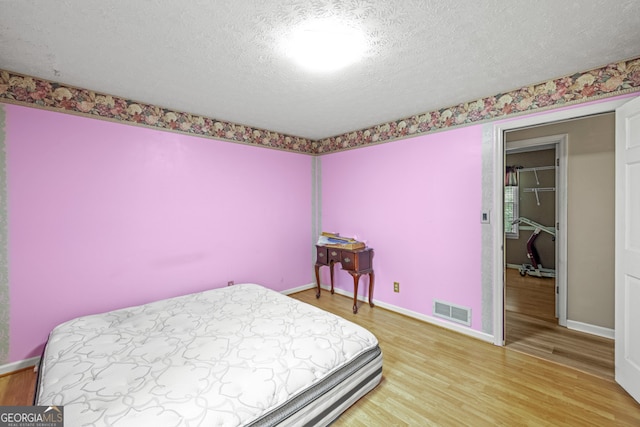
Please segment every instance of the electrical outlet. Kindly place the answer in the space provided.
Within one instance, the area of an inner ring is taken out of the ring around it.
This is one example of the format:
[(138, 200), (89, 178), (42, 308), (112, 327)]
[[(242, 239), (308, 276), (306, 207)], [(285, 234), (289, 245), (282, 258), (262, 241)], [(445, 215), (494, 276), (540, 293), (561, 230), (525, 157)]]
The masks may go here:
[(234, 285), (234, 281), (228, 281), (227, 287), (228, 286), (232, 286)]
[(400, 292), (399, 287), (399, 282), (394, 282), (393, 284), (394, 288), (394, 292), (398, 293)]

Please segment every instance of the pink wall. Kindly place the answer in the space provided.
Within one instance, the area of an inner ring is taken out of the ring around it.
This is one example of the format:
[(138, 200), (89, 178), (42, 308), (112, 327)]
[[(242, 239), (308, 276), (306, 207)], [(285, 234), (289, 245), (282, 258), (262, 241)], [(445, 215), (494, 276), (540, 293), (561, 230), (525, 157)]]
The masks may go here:
[(277, 151), (159, 131), (5, 104), (6, 118), (7, 181), (9, 213), (10, 335), (9, 362), (39, 355), (53, 325), (82, 314), (93, 313), (226, 285), (227, 281), (259, 283), (279, 291), (311, 283), (311, 157), (304, 155)]
[[(376, 277), (374, 299), (422, 314), (431, 316), (433, 298), (472, 308), (472, 329), (481, 330), (481, 226), (480, 222), (481, 202), (481, 164), (482, 126), (474, 126), (361, 149), (322, 156), (322, 227), (324, 231), (339, 232), (345, 236), (357, 235), (375, 249), (374, 266)], [(336, 268), (336, 286), (352, 292), (354, 283), (349, 275)], [(400, 282), (400, 293), (393, 293), (393, 281)], [(367, 279), (361, 279), (360, 294), (365, 295), (363, 283), (368, 283)], [(324, 271), (323, 283), (329, 283), (328, 272)]]

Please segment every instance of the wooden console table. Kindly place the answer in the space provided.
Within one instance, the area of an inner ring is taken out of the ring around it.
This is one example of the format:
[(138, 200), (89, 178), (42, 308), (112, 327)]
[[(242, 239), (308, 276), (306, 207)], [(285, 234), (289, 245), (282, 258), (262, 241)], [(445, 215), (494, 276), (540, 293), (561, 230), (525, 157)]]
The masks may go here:
[(319, 273), (320, 266), (329, 266), (330, 270), (331, 284), (331, 294), (334, 294), (334, 272), (333, 268), (335, 263), (339, 262), (344, 270), (348, 272), (354, 279), (354, 298), (353, 313), (356, 314), (358, 310), (357, 303), (359, 277), (367, 273), (369, 276), (369, 306), (374, 307), (372, 300), (374, 281), (374, 271), (372, 267), (373, 249), (368, 248), (353, 250), (343, 249), (316, 245), (317, 250), (317, 254), (315, 266), (315, 271), (317, 286), (316, 298), (320, 297), (321, 291)]

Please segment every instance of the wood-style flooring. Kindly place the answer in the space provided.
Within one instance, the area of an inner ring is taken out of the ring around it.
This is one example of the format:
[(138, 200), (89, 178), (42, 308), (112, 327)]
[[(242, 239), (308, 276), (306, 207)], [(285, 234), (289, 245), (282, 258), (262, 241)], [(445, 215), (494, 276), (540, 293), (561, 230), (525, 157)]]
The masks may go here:
[(609, 380), (614, 381), (614, 340), (576, 331), (558, 325), (555, 315), (555, 280), (550, 278), (522, 277), (515, 269), (506, 269), (506, 318), (505, 339), (507, 348), (566, 365)]
[(383, 379), (379, 386), (357, 402), (335, 422), (333, 426), (512, 426), (516, 425), (539, 426), (640, 426), (640, 404), (634, 400), (616, 383), (563, 365), (487, 343), (467, 336), (377, 307), (371, 308), (367, 303), (360, 303), (358, 314), (351, 314), (352, 299), (323, 291), (320, 299), (316, 299), (314, 289), (290, 295), (295, 298), (335, 313), (367, 328), (377, 336), (384, 354)]
[(33, 366), (29, 368), (23, 369), (7, 374), (0, 376), (0, 406), (19, 406), (32, 405), (35, 388), (36, 376)]
[[(380, 384), (346, 411), (333, 425), (337, 427), (383, 426), (519, 426), (640, 426), (640, 405), (615, 383), (584, 372), (494, 345), (380, 308), (361, 303), (357, 315), (352, 314), (352, 299), (324, 291), (320, 299), (315, 299), (315, 290), (308, 290), (292, 295), (292, 297), (335, 313), (372, 331), (378, 338), (384, 356), (383, 378)], [(22, 404), (29, 404), (33, 394), (33, 386), (11, 389), (8, 395), (23, 396)]]

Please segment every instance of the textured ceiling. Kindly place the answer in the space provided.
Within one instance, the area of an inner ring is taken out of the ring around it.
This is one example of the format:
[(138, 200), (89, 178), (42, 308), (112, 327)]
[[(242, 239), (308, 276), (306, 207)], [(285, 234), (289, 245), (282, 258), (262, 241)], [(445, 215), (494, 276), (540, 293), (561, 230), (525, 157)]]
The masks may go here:
[[(376, 1), (354, 0), (241, 0), (227, 1), (193, 0), (185, 2), (170, 0), (60, 0), (56, 1), (0, 0), (0, 68), (163, 107), (312, 139), (319, 139), (488, 96), (622, 60), (640, 56), (640, 0), (473, 0), (394, 0)], [(336, 17), (363, 28), (370, 45), (363, 60), (346, 69), (330, 74), (312, 74), (294, 65), (281, 49), (281, 42), (299, 22), (312, 17)]]

